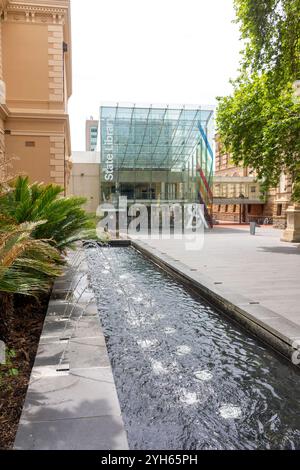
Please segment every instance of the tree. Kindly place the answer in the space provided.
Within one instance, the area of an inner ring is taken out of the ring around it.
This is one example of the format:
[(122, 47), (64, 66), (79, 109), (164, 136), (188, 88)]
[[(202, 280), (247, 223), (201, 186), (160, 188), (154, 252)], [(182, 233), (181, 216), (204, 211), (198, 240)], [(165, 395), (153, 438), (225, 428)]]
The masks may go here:
[(295, 98), (293, 84), (300, 76), (300, 0), (234, 0), (237, 17), (245, 47), (243, 51), (239, 78), (233, 83), (233, 94), (228, 97), (220, 98), (217, 114), (217, 125), (220, 138), (227, 151), (231, 153), (234, 163), (250, 166), (257, 171), (258, 178), (265, 189), (277, 185), (282, 171), (287, 171), (293, 178), (293, 198), (300, 201), (300, 103)]

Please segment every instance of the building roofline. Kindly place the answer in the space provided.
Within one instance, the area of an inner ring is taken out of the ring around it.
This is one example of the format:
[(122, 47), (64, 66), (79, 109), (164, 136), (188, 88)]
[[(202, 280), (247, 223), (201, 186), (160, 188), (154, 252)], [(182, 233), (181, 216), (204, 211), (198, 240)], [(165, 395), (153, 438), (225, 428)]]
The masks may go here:
[(195, 110), (197, 109), (205, 111), (214, 111), (216, 107), (215, 105), (191, 104), (184, 104), (168, 103), (170, 104), (162, 103), (149, 103), (140, 102), (142, 103), (124, 102), (100, 102), (100, 108), (107, 107), (131, 108), (135, 107), (138, 109), (142, 108), (146, 109), (150, 108), (157, 109), (162, 109), (179, 110), (183, 109), (190, 110)]
[[(30, 7), (54, 8), (56, 7), (59, 8), (69, 8), (70, 6), (70, 0), (8, 0), (8, 1), (11, 5), (18, 4), (22, 4), (23, 6), (27, 5)], [(3, 0), (6, 1), (7, 3), (7, 0)]]

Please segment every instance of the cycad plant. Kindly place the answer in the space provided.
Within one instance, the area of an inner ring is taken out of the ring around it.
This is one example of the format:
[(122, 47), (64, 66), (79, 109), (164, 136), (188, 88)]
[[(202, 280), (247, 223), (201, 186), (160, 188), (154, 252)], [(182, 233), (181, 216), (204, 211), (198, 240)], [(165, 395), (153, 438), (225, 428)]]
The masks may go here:
[(95, 224), (91, 217), (83, 210), (82, 206), (86, 200), (85, 198), (71, 196), (69, 197), (60, 197), (63, 190), (61, 187), (52, 184), (46, 185), (38, 183), (30, 184), (27, 177), (19, 176), (11, 185), (11, 190), (6, 192), (0, 196), (0, 213), (4, 215), (7, 219), (17, 224), (28, 222), (33, 222), (44, 221), (34, 228), (32, 232), (32, 237), (38, 239), (48, 239), (51, 244), (62, 251), (68, 248), (72, 248), (75, 242), (84, 238), (93, 238), (95, 235)]
[(57, 249), (49, 245), (47, 241), (32, 239), (32, 233), (37, 227), (39, 223), (24, 223), (17, 226), (9, 225), (2, 220), (2, 229), (0, 232), (0, 339), (6, 339), (9, 329), (9, 323), (13, 314), (13, 304), (14, 294), (20, 294), (34, 296), (49, 289), (52, 279), (61, 274), (63, 264), (61, 255)]
[(36, 183), (30, 185), (28, 177), (19, 176), (14, 182), (0, 183), (0, 339), (8, 330), (8, 325), (13, 313), (13, 306), (14, 294), (21, 294), (27, 296), (38, 295), (49, 288), (54, 277), (60, 275), (63, 262), (62, 253), (68, 248), (72, 248), (75, 242), (85, 237), (90, 238), (95, 237), (95, 224), (91, 217), (81, 208), (86, 199), (75, 197), (61, 197), (62, 188), (51, 184), (47, 185)]
[(62, 271), (62, 259), (58, 250), (50, 245), (46, 240), (39, 240), (32, 238), (32, 234), (37, 228), (40, 223), (25, 223), (15, 226), (6, 226), (6, 231), (0, 231), (0, 292), (13, 293), (18, 293), (26, 295), (33, 295), (38, 292), (48, 289), (51, 281), (55, 276), (59, 276)]

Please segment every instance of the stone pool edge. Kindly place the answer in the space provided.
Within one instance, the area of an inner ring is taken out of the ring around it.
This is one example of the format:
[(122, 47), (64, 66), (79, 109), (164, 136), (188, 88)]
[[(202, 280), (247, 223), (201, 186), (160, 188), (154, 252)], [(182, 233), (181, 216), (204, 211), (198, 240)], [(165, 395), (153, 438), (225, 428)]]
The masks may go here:
[[(94, 294), (90, 286), (89, 273), (84, 249), (79, 249), (74, 256), (79, 253), (83, 260), (75, 271), (68, 267), (63, 277), (57, 279), (54, 284), (23, 408), (14, 445), (14, 450), (128, 450), (128, 442), (110, 362), (107, 351)], [(82, 294), (78, 302), (68, 305), (64, 299), (68, 293), (73, 296)]]
[[(226, 314), (230, 318), (238, 323), (255, 336), (278, 352), (290, 361), (291, 365), (299, 369), (300, 365), (293, 364), (292, 359), (293, 355), (297, 354), (297, 347), (292, 346), (298, 341), (300, 345), (300, 327), (294, 323), (286, 319), (275, 312), (223, 286), (217, 284), (209, 277), (199, 271), (195, 272), (182, 262), (177, 260), (140, 240), (123, 240), (122, 246), (130, 245), (164, 270), (178, 279), (186, 286), (202, 296), (209, 302)], [(121, 246), (117, 243), (111, 242), (111, 245)]]

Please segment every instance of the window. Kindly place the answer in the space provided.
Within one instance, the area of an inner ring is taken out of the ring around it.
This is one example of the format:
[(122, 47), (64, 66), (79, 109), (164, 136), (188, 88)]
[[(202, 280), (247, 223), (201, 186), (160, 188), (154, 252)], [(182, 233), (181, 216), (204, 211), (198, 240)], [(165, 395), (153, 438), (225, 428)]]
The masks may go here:
[(215, 184), (214, 189), (214, 193), (215, 197), (220, 196), (220, 184)]
[(225, 211), (227, 214), (228, 210), (228, 205), (226, 205), (225, 207)]
[(281, 216), (282, 214), (282, 204), (277, 204), (277, 216)]
[(238, 206), (234, 205), (233, 206), (233, 211), (235, 214), (236, 211), (236, 207)]
[(234, 197), (235, 185), (233, 184), (228, 184), (228, 196), (229, 198), (233, 198)]
[(256, 191), (256, 186), (251, 186), (251, 190), (250, 188), (251, 193), (255, 193)]

